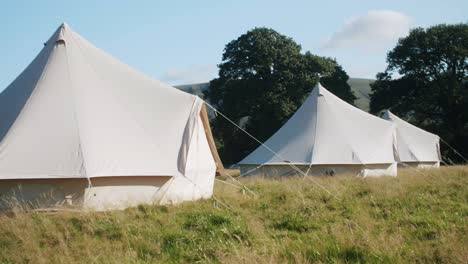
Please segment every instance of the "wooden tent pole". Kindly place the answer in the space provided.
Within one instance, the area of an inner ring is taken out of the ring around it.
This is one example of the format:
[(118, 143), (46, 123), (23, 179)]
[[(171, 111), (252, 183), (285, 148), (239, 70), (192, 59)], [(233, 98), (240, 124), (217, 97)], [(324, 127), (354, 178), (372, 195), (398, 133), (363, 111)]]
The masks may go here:
[(221, 173), (222, 172), (224, 171), (224, 167), (216, 147), (212, 133), (209, 122), (209, 120), (205, 104), (203, 104), (200, 112), (200, 116), (204, 127), (204, 129), (210, 149), (211, 152), (216, 164), (217, 172)]

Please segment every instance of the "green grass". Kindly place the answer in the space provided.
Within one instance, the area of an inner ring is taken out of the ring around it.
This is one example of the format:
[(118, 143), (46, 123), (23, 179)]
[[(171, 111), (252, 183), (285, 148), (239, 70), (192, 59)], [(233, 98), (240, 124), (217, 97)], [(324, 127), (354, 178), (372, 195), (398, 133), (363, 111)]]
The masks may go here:
[(253, 178), (240, 180), (256, 194), (255, 198), (246, 191), (217, 181), (215, 188), (215, 199), (184, 203), (174, 206), (140, 206), (122, 211), (99, 213), (72, 212), (52, 213), (38, 213), (18, 212), (13, 215), (0, 215), (0, 263), (206, 263), (368, 263), (465, 263), (468, 258), (467, 218), (468, 212), (468, 167), (461, 166), (428, 171), (400, 170), (398, 177), (364, 178), (350, 176), (324, 177), (314, 178), (337, 197), (335, 198), (320, 189), (310, 179), (290, 178), (280, 180)]

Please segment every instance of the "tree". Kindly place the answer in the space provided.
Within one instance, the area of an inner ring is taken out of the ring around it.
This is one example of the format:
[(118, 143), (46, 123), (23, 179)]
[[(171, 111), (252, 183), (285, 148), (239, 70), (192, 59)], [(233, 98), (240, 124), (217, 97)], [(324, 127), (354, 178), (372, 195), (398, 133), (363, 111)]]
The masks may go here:
[[(398, 115), (425, 129), (434, 132), (447, 141), (467, 157), (468, 151), (468, 35), (468, 24), (447, 25), (443, 24), (424, 29), (418, 28), (411, 30), (408, 36), (399, 40), (395, 48), (388, 53), (387, 59), (388, 65), (385, 71), (377, 74), (377, 80), (372, 86), (372, 92), (370, 106), (371, 112), (376, 113), (388, 107)], [(450, 155), (452, 159), (456, 157), (446, 149), (443, 154)], [(395, 72), (399, 75), (394, 79)]]
[[(333, 59), (316, 56), (309, 53), (301, 54), (301, 47), (290, 38), (268, 28), (255, 28), (227, 44), (224, 51), (221, 64), (219, 64), (219, 77), (210, 82), (210, 88), (205, 94), (206, 98), (211, 102), (223, 113), (243, 126), (260, 140), (264, 141), (283, 125), (302, 103), (318, 81), (320, 76), (324, 76), (324, 83), (333, 92), (337, 92), (339, 96), (352, 103), (355, 98), (347, 83), (348, 77), (345, 71)], [(225, 163), (236, 163), (258, 146), (256, 142), (234, 127), (218, 115), (213, 122), (213, 131), (218, 142), (219, 151)]]

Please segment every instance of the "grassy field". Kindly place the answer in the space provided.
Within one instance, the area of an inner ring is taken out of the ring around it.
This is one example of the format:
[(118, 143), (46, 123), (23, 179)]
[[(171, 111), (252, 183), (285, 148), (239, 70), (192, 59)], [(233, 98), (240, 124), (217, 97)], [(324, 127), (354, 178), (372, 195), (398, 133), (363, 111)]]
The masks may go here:
[(277, 180), (254, 178), (241, 180), (255, 195), (246, 190), (233, 187), (222, 182), (216, 182), (214, 199), (196, 202), (189, 202), (174, 206), (141, 206), (123, 211), (100, 213), (68, 212), (56, 213), (34, 213), (18, 212), (13, 215), (0, 215), (0, 263), (160, 263), (164, 262), (275, 263), (293, 262), (298, 263), (354, 263), (359, 262), (382, 263), (404, 263), (408, 262), (437, 263), (466, 263), (468, 256), (467, 218), (468, 212), (468, 168), (460, 166), (427, 171), (399, 170), (399, 177), (363, 178), (346, 176), (314, 178), (337, 197), (333, 197), (320, 189), (310, 178), (292, 178)]

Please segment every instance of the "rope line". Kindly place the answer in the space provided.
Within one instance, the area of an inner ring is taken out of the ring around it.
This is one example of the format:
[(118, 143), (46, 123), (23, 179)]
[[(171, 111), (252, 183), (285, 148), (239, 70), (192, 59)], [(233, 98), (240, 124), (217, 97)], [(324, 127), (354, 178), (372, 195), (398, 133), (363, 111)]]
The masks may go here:
[(451, 165), (447, 163), (443, 160), (441, 160), (442, 163), (447, 166), (449, 166)]
[(233, 211), (232, 210), (232, 208), (226, 204), (224, 203), (213, 194), (212, 197), (213, 200), (215, 200), (215, 202), (220, 204), (222, 205), (229, 210)]
[(238, 184), (242, 186), (241, 190), (242, 189), (244, 189), (248, 191), (252, 194), (253, 194), (254, 197), (257, 197), (257, 194), (251, 190), (245, 185), (241, 183), (225, 170), (224, 171), (226, 174), (227, 175), (234, 181), (238, 183)]
[[(451, 166), (456, 165), (447, 157), (445, 157), (441, 155), (441, 159), (440, 161), (447, 166), (453, 165)], [(448, 164), (448, 163), (444, 161), (444, 157), (449, 163), (451, 164)]]
[(239, 189), (243, 189), (242, 188), (238, 186), (233, 184), (226, 181), (221, 180), (219, 179), (215, 179), (216, 181), (221, 182), (223, 183)]
[(468, 160), (454, 148), (448, 143), (443, 139), (439, 137), (439, 139), (449, 147), (459, 156), (467, 163), (468, 163)]
[(262, 167), (264, 164), (260, 164), (260, 165), (244, 173), (239, 175), (240, 176), (234, 177), (237, 178), (235, 179), (240, 178), (244, 176), (247, 175), (252, 172)]

